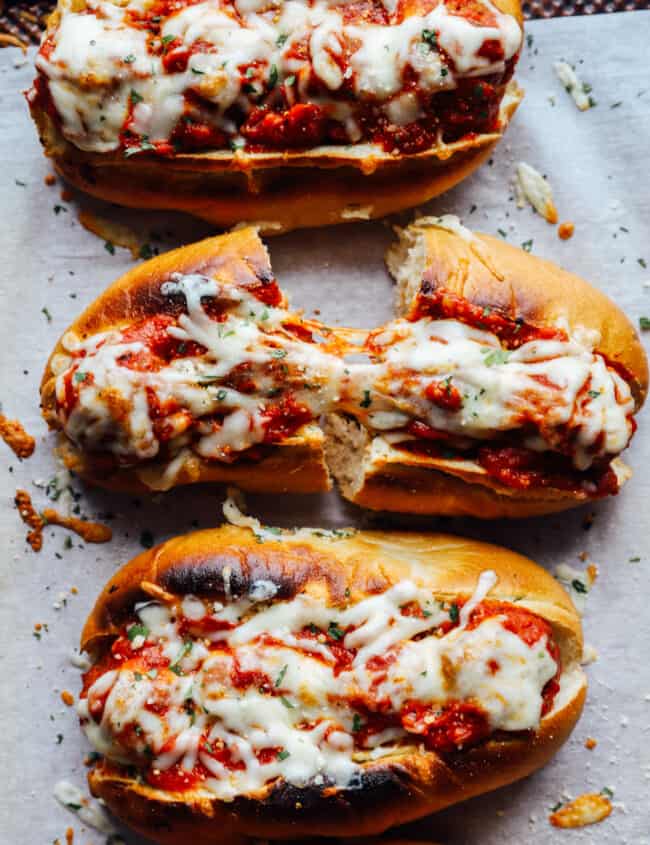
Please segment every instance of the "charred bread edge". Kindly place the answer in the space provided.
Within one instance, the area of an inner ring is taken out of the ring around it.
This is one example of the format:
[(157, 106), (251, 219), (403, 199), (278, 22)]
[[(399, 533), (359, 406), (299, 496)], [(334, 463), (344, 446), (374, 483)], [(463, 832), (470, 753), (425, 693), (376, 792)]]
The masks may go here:
[(228, 567), (231, 595), (243, 595), (257, 578), (270, 579), (279, 586), (278, 598), (289, 598), (302, 588), (325, 583), (331, 601), (343, 600), (347, 586), (355, 600), (406, 575), (413, 560), (431, 575), (431, 589), (442, 599), (471, 593), (482, 570), (493, 569), (500, 579), (489, 597), (513, 601), (550, 621), (562, 652), (567, 678), (562, 701), (542, 722), (540, 730), (531, 736), (495, 737), (482, 745), (444, 759), (433, 753), (416, 750), (365, 765), (359, 788), (336, 790), (326, 795), (315, 786), (299, 789), (280, 782), (269, 786), (261, 797), (241, 797), (229, 804), (204, 797), (186, 800), (140, 783), (109, 764), (102, 763), (88, 775), (93, 794), (104, 799), (113, 812), (137, 830), (164, 844), (176, 845), (190, 835), (198, 845), (213, 843), (216, 829), (226, 842), (236, 842), (247, 836), (274, 838), (320, 835), (341, 836), (372, 835), (522, 777), (546, 763), (567, 738), (582, 710), (587, 684), (578, 663), (583, 649), (579, 616), (567, 595), (548, 573), (517, 553), (484, 543), (451, 536), (377, 532), (363, 532), (341, 539), (287, 537), (259, 544), (250, 531), (231, 526), (179, 536), (138, 556), (112, 578), (98, 599), (82, 633), (81, 647), (98, 656), (109, 646), (136, 601), (144, 597), (139, 582), (147, 580), (172, 593), (224, 597), (224, 567)]

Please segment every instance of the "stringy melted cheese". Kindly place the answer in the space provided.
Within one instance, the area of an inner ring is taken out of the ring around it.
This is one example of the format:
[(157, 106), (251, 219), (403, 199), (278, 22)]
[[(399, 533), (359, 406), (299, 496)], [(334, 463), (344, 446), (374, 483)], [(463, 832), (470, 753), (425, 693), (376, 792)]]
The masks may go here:
[[(178, 341), (199, 343), (208, 351), (176, 358), (156, 372), (130, 369), (119, 360), (143, 350), (141, 341), (126, 343), (118, 330), (80, 340), (69, 334), (62, 341), (69, 354), (55, 361), (57, 410), (65, 434), (82, 449), (110, 451), (121, 465), (141, 464), (161, 456), (170, 464), (164, 478), (151, 483), (161, 490), (170, 487), (188, 455), (230, 463), (249, 448), (267, 441), (269, 418), (287, 396), (315, 420), (324, 413), (342, 411), (353, 416), (372, 431), (407, 437), (402, 429), (415, 419), (453, 437), (451, 443), (461, 449), (527, 428), (521, 444), (533, 450), (565, 452), (568, 442), (574, 467), (586, 471), (597, 458), (618, 455), (627, 445), (633, 432), (634, 402), (629, 385), (592, 347), (598, 338), (574, 335), (565, 340), (532, 340), (513, 350), (504, 349), (497, 335), (453, 319), (396, 320), (364, 337), (371, 347), (370, 362), (346, 361), (346, 352), (364, 350), (364, 345), (349, 346), (344, 336), (323, 326), (321, 342), (302, 340), (284, 327), (302, 318), (282, 308), (267, 307), (244, 289), (199, 275), (176, 276), (161, 287), (163, 295), (184, 297), (187, 312), (165, 331)], [(428, 399), (426, 391), (435, 386), (460, 391), (462, 405), (455, 410)], [(227, 382), (240, 365), (249, 365), (255, 388), (242, 393)], [(209, 316), (204, 306), (210, 297), (227, 307), (221, 323)], [(151, 410), (149, 399), (155, 397), (164, 411)], [(76, 397), (70, 406), (70, 386)]]
[[(373, 403), (369, 411), (371, 425), (378, 422), (376, 415), (387, 411), (403, 413), (405, 422), (414, 417), (424, 421), (434, 428), (464, 438), (483, 440), (493, 438), (494, 434), (515, 430), (529, 422), (538, 432), (523, 439), (524, 446), (539, 451), (560, 450), (569, 437), (574, 446), (573, 463), (578, 470), (588, 469), (598, 455), (618, 455), (627, 445), (632, 433), (631, 415), (635, 408), (629, 386), (588, 343), (572, 337), (567, 340), (532, 340), (513, 350), (504, 350), (498, 338), (491, 332), (474, 328), (456, 320), (422, 318), (415, 322), (396, 320), (373, 339), (385, 370), (374, 383)], [(423, 391), (433, 383), (458, 390), (463, 398), (460, 409), (451, 411), (428, 400)], [(392, 417), (386, 427), (395, 428)]]
[[(452, 701), (470, 701), (484, 710), (491, 730), (536, 730), (541, 718), (542, 690), (558, 669), (549, 653), (545, 634), (532, 647), (502, 625), (503, 616), (489, 617), (472, 630), (465, 629), (472, 611), (496, 583), (496, 575), (488, 570), (481, 575), (474, 594), (461, 609), (457, 627), (441, 637), (434, 634), (438, 626), (448, 622), (454, 610), (436, 600), (427, 589), (410, 580), (400, 581), (382, 593), (343, 607), (331, 607), (306, 594), (268, 604), (271, 582), (253, 584), (248, 595), (225, 605), (187, 596), (173, 608), (150, 602), (136, 607), (138, 634), (131, 639), (134, 651), (157, 643), (172, 666), (147, 672), (126, 666), (103, 673), (77, 705), (84, 728), (94, 748), (116, 762), (151, 765), (156, 773), (177, 765), (190, 772), (199, 761), (209, 773), (200, 787), (224, 800), (254, 792), (278, 777), (299, 788), (310, 783), (349, 786), (359, 774), (361, 760), (387, 755), (415, 740), (398, 724), (359, 740), (360, 718), (353, 703), (362, 701), (368, 710), (398, 713), (407, 701), (416, 701), (434, 711)], [(356, 652), (350, 666), (335, 674), (336, 657), (327, 637), (310, 638), (301, 633), (306, 626), (315, 626), (322, 631), (335, 630), (340, 644)], [(235, 625), (199, 638), (179, 634), (180, 621), (205, 618)], [(231, 674), (236, 663), (239, 672), (263, 672), (271, 681), (271, 689), (262, 689), (253, 677), (243, 688), (234, 687)], [(235, 767), (226, 765), (205, 749), (226, 748)], [(404, 615), (403, 605), (418, 602), (422, 616)], [(388, 658), (386, 671), (375, 659)], [(276, 751), (259, 759), (263, 749)]]
[[(168, 142), (184, 111), (186, 95), (198, 94), (212, 111), (202, 107), (200, 116), (227, 134), (236, 135), (238, 129), (229, 111), (234, 105), (246, 116), (255, 106), (275, 103), (279, 87), (286, 84), (289, 104), (307, 102), (325, 106), (353, 143), (362, 136), (346, 91), (349, 84), (358, 100), (377, 102), (397, 124), (415, 121), (430, 94), (456, 88), (457, 79), (503, 73), (506, 63), (520, 49), (522, 32), (516, 19), (499, 11), (487, 0), (474, 0), (494, 23), (480, 26), (462, 16), (462, 10), (451, 14), (442, 2), (426, 14), (412, 13), (406, 18), (400, 3), (387, 4), (388, 23), (380, 25), (357, 19), (345, 24), (341, 4), (324, 0), (278, 0), (272, 3), (243, 0), (208, 0), (159, 16), (159, 37), (133, 25), (130, 15), (142, 16), (156, 6), (148, 0), (131, 0), (123, 3), (88, 0), (85, 11), (72, 11), (69, 3), (60, 3), (61, 20), (51, 37), (52, 49), (42, 49), (35, 64), (48, 81), (54, 105), (61, 119), (63, 135), (81, 149), (102, 153), (119, 149), (121, 132), (133, 107), (132, 130), (148, 142)], [(174, 52), (191, 51), (186, 70), (165, 69), (163, 54), (172, 41)], [(411, 68), (419, 92), (416, 103), (403, 99), (406, 69)], [(480, 54), (485, 42), (499, 44), (504, 58), (496, 60)]]

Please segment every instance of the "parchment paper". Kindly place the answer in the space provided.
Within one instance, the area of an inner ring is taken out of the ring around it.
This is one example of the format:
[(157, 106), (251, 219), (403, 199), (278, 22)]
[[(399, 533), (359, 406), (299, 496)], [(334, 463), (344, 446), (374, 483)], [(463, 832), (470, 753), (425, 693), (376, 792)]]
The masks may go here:
[[(73, 710), (61, 704), (60, 690), (79, 691), (78, 673), (68, 660), (97, 592), (114, 571), (141, 549), (140, 533), (151, 530), (156, 542), (192, 527), (217, 524), (224, 491), (207, 487), (179, 490), (146, 502), (79, 487), (82, 511), (90, 516), (113, 515), (114, 541), (95, 547), (73, 538), (73, 549), (64, 549), (65, 530), (47, 529), (42, 553), (34, 554), (24, 543), (26, 530), (12, 504), (16, 487), (28, 488), (39, 508), (47, 501), (34, 482), (53, 475), (52, 440), (39, 416), (37, 388), (45, 359), (56, 339), (78, 312), (133, 263), (128, 251), (118, 249), (113, 256), (77, 222), (77, 200), (61, 201), (60, 186), (45, 186), (48, 171), (20, 93), (32, 80), (31, 59), (24, 65), (17, 50), (0, 52), (0, 161), (3, 217), (0, 233), (1, 397), (5, 413), (19, 418), (38, 439), (36, 455), (22, 464), (0, 443), (0, 529), (4, 554), (0, 569), (0, 783), (0, 842), (32, 845), (50, 843), (73, 823), (80, 845), (99, 845), (106, 837), (82, 827), (52, 796), (53, 785), (60, 777), (84, 786), (86, 745)], [(492, 162), (427, 210), (458, 213), (467, 225), (493, 233), (502, 230), (515, 245), (533, 238), (533, 252), (564, 264), (609, 292), (634, 320), (650, 313), (650, 267), (648, 147), (650, 140), (650, 12), (533, 22), (526, 28), (534, 43), (524, 51), (518, 75), (528, 95)], [(412, 828), (425, 837), (448, 843), (650, 843), (650, 670), (649, 507), (650, 424), (645, 413), (627, 457), (636, 474), (619, 497), (590, 508), (520, 523), (424, 519), (417, 524), (505, 543), (550, 567), (562, 562), (579, 566), (582, 551), (600, 566), (600, 576), (587, 602), (586, 637), (600, 655), (589, 668), (590, 690), (585, 713), (569, 743), (546, 769), (520, 783), (449, 810)], [(293, 234), (270, 241), (274, 271), (296, 306), (320, 310), (324, 319), (368, 326), (391, 316), (392, 291), (381, 257), (392, 235), (388, 223), (377, 222)], [(249, 509), (266, 522), (284, 525), (363, 525), (373, 521), (332, 494), (312, 497), (249, 497)], [(550, 177), (561, 219), (575, 222), (575, 237), (567, 242), (528, 208), (518, 211), (512, 198), (511, 179), (516, 161), (525, 160)], [(616, 806), (611, 818), (599, 826), (571, 831), (555, 831), (547, 821), (549, 808), (563, 797), (606, 787), (614, 789)], [(143, 213), (124, 213), (121, 218), (138, 224), (146, 240), (162, 248), (208, 234), (210, 228), (193, 220)], [(580, 75), (592, 85), (597, 107), (581, 114), (553, 75), (552, 62), (562, 57), (577, 64)], [(413, 525), (417, 521), (392, 515), (380, 524)], [(39, 621), (50, 626), (37, 641), (32, 628)], [(589, 735), (599, 742), (592, 752), (582, 746)], [(59, 592), (67, 593), (67, 605), (55, 610)], [(81, 198), (82, 207), (109, 208)], [(151, 233), (174, 233), (159, 241)]]

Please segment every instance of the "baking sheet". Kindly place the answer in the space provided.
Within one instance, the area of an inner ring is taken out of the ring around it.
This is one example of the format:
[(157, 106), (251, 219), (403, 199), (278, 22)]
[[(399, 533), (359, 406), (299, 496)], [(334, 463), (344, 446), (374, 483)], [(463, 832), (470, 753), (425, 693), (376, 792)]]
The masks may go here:
[[(56, 468), (51, 452), (52, 441), (39, 417), (37, 388), (44, 362), (54, 342), (81, 308), (134, 262), (126, 250), (109, 251), (76, 221), (79, 205), (115, 215), (106, 205), (60, 199), (61, 186), (47, 187), (43, 181), (50, 168), (42, 156), (20, 90), (28, 87), (33, 72), (14, 49), (0, 54), (0, 161), (3, 217), (0, 229), (0, 328), (4, 349), (0, 362), (3, 412), (18, 417), (38, 440), (35, 456), (22, 464), (0, 443), (0, 534), (4, 554), (0, 570), (0, 623), (1, 627), (0, 746), (0, 841), (25, 845), (50, 843), (73, 824), (80, 845), (100, 845), (106, 837), (83, 827), (53, 800), (52, 787), (61, 777), (83, 786), (85, 744), (72, 709), (61, 704), (61, 690), (78, 691), (78, 674), (68, 659), (96, 593), (117, 567), (141, 550), (140, 533), (151, 530), (156, 542), (195, 526), (218, 523), (223, 492), (210, 487), (178, 490), (148, 501), (82, 488), (81, 508), (89, 517), (110, 514), (115, 540), (104, 546), (86, 545), (74, 537), (72, 549), (64, 549), (66, 531), (48, 528), (42, 552), (35, 555), (23, 542), (26, 532), (12, 504), (16, 487), (27, 488), (40, 508), (47, 501), (34, 482), (51, 478)], [(518, 77), (528, 94), (493, 162), (426, 210), (458, 213), (469, 226), (505, 236), (516, 245), (533, 238), (533, 252), (564, 264), (602, 287), (636, 320), (650, 313), (650, 184), (647, 167), (650, 118), (649, 12), (532, 22)], [(600, 655), (588, 669), (590, 689), (586, 711), (571, 740), (547, 768), (524, 781), (410, 827), (421, 836), (451, 845), (511, 843), (650, 843), (650, 662), (648, 503), (650, 499), (650, 424), (644, 413), (628, 457), (636, 475), (618, 498), (562, 515), (522, 522), (388, 518), (381, 525), (415, 525), (467, 534), (511, 546), (550, 567), (562, 562), (580, 566), (583, 551), (600, 566), (600, 576), (589, 598), (585, 622), (587, 640)], [(296, 306), (320, 310), (323, 320), (369, 326), (390, 317), (392, 292), (381, 258), (392, 236), (389, 224), (377, 222), (298, 233), (270, 241), (275, 272)], [(374, 521), (333, 494), (309, 497), (248, 497), (249, 509), (265, 521), (282, 525), (365, 525)], [(515, 162), (525, 160), (549, 176), (561, 218), (576, 223), (575, 238), (562, 243), (553, 227), (513, 202), (511, 184)], [(546, 821), (550, 807), (563, 797), (608, 787), (615, 791), (615, 813), (599, 827), (558, 832)], [(209, 233), (209, 226), (184, 218), (129, 212), (120, 217), (139, 226), (145, 240), (161, 249)], [(580, 76), (592, 84), (597, 107), (580, 114), (553, 74), (552, 62), (562, 57), (577, 64)], [(49, 625), (39, 641), (32, 634), (36, 622)], [(592, 752), (582, 746), (589, 735), (599, 742)], [(65, 606), (54, 609), (60, 592), (68, 594)]]

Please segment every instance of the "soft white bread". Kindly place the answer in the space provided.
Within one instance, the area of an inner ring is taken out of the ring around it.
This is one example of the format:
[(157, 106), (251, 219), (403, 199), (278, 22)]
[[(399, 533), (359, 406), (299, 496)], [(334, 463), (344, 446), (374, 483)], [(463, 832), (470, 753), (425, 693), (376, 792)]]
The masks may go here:
[(350, 837), (372, 835), (521, 778), (545, 764), (566, 740), (581, 713), (587, 684), (579, 665), (582, 649), (580, 619), (568, 596), (551, 576), (530, 561), (504, 548), (451, 536), (363, 531), (347, 537), (327, 537), (321, 532), (268, 536), (262, 543), (248, 529), (226, 526), (178, 537), (140, 555), (115, 574), (101, 594), (84, 628), (80, 645), (99, 661), (132, 618), (135, 603), (157, 597), (175, 607), (187, 595), (228, 604), (248, 595), (254, 583), (278, 588), (270, 603), (291, 601), (298, 593), (339, 610), (411, 579), (442, 603), (469, 598), (486, 568), (495, 573), (497, 581), (487, 597), (535, 613), (549, 623), (561, 653), (562, 677), (554, 705), (535, 730), (509, 733), (502, 731), (472, 747), (442, 755), (408, 739), (390, 755), (364, 761), (355, 789), (319, 785), (290, 786), (280, 777), (253, 794), (238, 795), (229, 803), (196, 791), (172, 792), (150, 786), (131, 769), (104, 760), (89, 775), (90, 788), (123, 821), (157, 842), (174, 845), (191, 840), (197, 843), (242, 842), (248, 837), (277, 839), (319, 836)]

